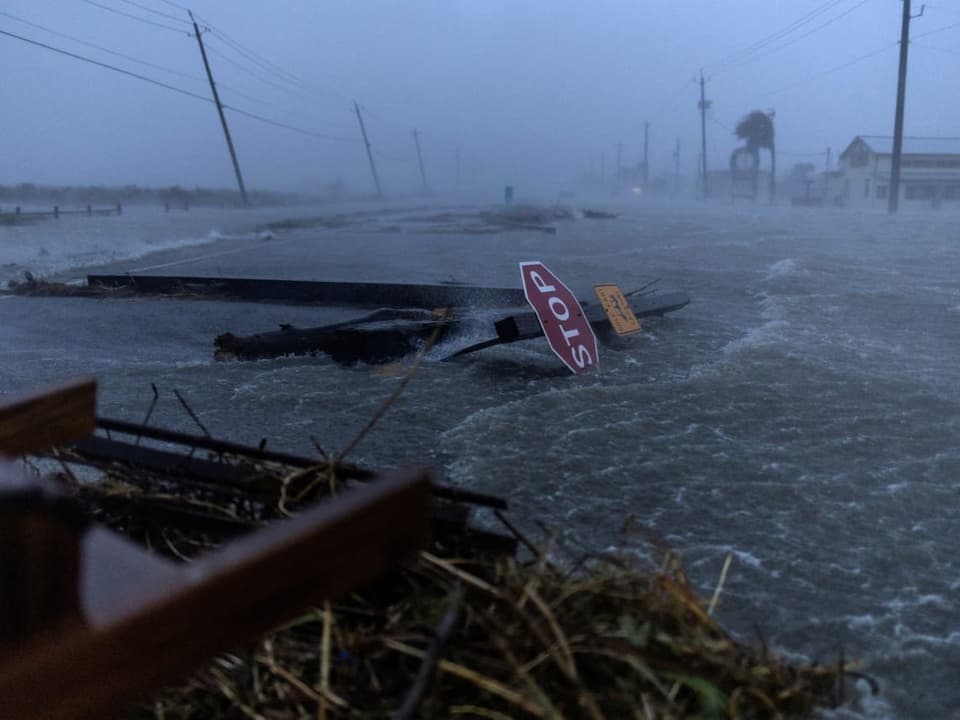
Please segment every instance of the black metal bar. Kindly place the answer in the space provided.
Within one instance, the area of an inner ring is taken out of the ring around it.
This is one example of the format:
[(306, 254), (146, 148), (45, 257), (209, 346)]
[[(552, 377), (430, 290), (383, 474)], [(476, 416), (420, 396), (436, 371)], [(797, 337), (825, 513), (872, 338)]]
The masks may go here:
[(367, 307), (407, 307), (434, 308), (482, 305), (486, 307), (506, 307), (527, 305), (523, 291), (517, 288), (503, 288), (466, 285), (304, 281), (251, 278), (235, 278), (187, 276), (115, 275), (87, 275), (87, 285), (114, 288), (127, 288), (140, 293), (161, 295), (190, 293), (248, 300), (285, 300)]
[[(98, 417), (96, 423), (98, 428), (108, 431), (222, 453), (231, 454), (251, 459), (280, 463), (300, 468), (323, 466), (324, 461), (266, 449), (154, 427), (145, 427), (139, 424), (120, 420)], [(434, 496), (453, 501), (497, 509), (508, 509), (507, 501), (499, 497), (441, 484), (433, 484), (432, 489)], [(344, 463), (337, 466), (338, 472), (343, 477), (359, 480), (370, 480), (378, 476), (377, 472), (351, 464)], [(115, 441), (117, 446), (125, 445), (137, 452), (145, 448)], [(106, 445), (102, 443), (98, 446), (101, 452), (105, 452)]]

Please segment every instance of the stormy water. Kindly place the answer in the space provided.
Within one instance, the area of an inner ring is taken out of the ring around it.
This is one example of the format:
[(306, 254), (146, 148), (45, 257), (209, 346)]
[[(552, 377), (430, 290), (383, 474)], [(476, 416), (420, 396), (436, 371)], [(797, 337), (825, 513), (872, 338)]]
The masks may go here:
[[(615, 282), (628, 291), (660, 278), (655, 287), (689, 293), (691, 305), (664, 318), (644, 321), (641, 335), (604, 339), (598, 372), (573, 377), (541, 340), (496, 347), (447, 363), (440, 357), (486, 337), (453, 337), (432, 350), (405, 393), (353, 453), (353, 460), (379, 468), (427, 464), (449, 482), (508, 497), (514, 519), (533, 535), (556, 530), (570, 556), (622, 544), (643, 554), (651, 541), (677, 550), (698, 588), (710, 593), (728, 553), (734, 558), (717, 613), (739, 638), (808, 662), (860, 657), (880, 687), (833, 717), (924, 718), (952, 716), (960, 705), (960, 485), (960, 223), (946, 213), (887, 215), (785, 208), (619, 205), (616, 219), (557, 221), (555, 235), (532, 230), (485, 234), (457, 229), (460, 210), (406, 206), (164, 212), (132, 208), (121, 217), (78, 217), (0, 228), (0, 283), (29, 272), (64, 280), (81, 278), (92, 265), (109, 271), (309, 279), (519, 285), (518, 261), (541, 259), (584, 298), (594, 283)], [(311, 454), (314, 442), (331, 452), (345, 447), (395, 387), (405, 366), (340, 366), (324, 357), (215, 363), (212, 342), (217, 333), (270, 331), (280, 323), (308, 326), (346, 318), (359, 310), (193, 300), (42, 298), (0, 297), (0, 392), (20, 390), (83, 373), (99, 377), (101, 415), (141, 420), (156, 385), (162, 397), (153, 422), (189, 430), (196, 428), (171, 393), (180, 390), (212, 434)]]

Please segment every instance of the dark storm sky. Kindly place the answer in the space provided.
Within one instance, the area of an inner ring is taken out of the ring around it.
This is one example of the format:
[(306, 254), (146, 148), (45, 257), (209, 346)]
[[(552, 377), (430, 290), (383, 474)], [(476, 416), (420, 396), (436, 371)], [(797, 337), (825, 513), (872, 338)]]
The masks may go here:
[[(227, 110), (248, 185), (258, 188), (314, 189), (338, 178), (360, 192), (371, 184), (351, 102), (355, 97), (363, 108), (385, 184), (396, 191), (414, 187), (418, 181), (412, 130), (419, 127), (431, 185), (452, 185), (457, 147), (461, 150), (463, 184), (501, 186), (507, 182), (551, 192), (572, 184), (579, 174), (614, 168), (620, 141), (624, 165), (638, 162), (642, 151), (643, 121), (651, 122), (651, 174), (671, 172), (674, 143), (680, 138), (682, 171), (693, 174), (699, 149), (698, 87), (692, 80), (703, 66), (712, 107), (707, 121), (710, 166), (723, 167), (736, 141), (729, 130), (750, 109), (775, 110), (781, 168), (803, 160), (823, 166), (827, 146), (837, 155), (856, 134), (892, 134), (901, 3), (896, 0), (746, 0), (736, 3), (696, 0), (661, 3), (620, 0), (559, 0), (307, 1), (195, 0), (191, 8), (202, 18), (212, 66), (226, 105), (331, 138), (300, 134)], [(82, 183), (229, 186), (234, 179), (213, 105), (2, 35), (0, 39), (2, 130), (0, 182)], [(0, 9), (0, 29), (133, 71), (208, 98), (197, 42), (189, 35), (183, 3), (157, 0), (7, 0)], [(913, 23), (906, 123), (910, 135), (960, 135), (957, 94), (951, 90), (960, 62), (960, 6), (940, 0)], [(114, 56), (77, 39), (129, 57)]]

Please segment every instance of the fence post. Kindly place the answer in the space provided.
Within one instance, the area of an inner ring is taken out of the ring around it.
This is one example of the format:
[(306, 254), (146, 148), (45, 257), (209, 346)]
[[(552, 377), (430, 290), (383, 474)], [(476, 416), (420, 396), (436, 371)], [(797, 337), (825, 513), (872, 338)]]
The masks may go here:
[(89, 205), (87, 207), (87, 212), (88, 216), (91, 215), (92, 215), (92, 207), (93, 206)]
[(122, 215), (122, 207), (121, 203), (117, 203), (116, 207), (116, 211), (118, 216)]
[(54, 218), (59, 218), (59, 208), (56, 204), (53, 208), (53, 212)]
[(21, 208), (20, 206), (16, 206), (15, 209), (15, 215), (18, 216), (21, 214)]

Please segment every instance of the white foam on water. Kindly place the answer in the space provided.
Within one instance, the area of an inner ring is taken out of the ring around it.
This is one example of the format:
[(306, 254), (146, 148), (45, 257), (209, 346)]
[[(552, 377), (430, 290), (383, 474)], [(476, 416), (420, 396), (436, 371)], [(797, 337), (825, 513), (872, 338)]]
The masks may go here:
[(796, 274), (798, 270), (796, 259), (790, 258), (785, 258), (770, 265), (767, 269), (766, 281), (772, 279), (786, 275)]

